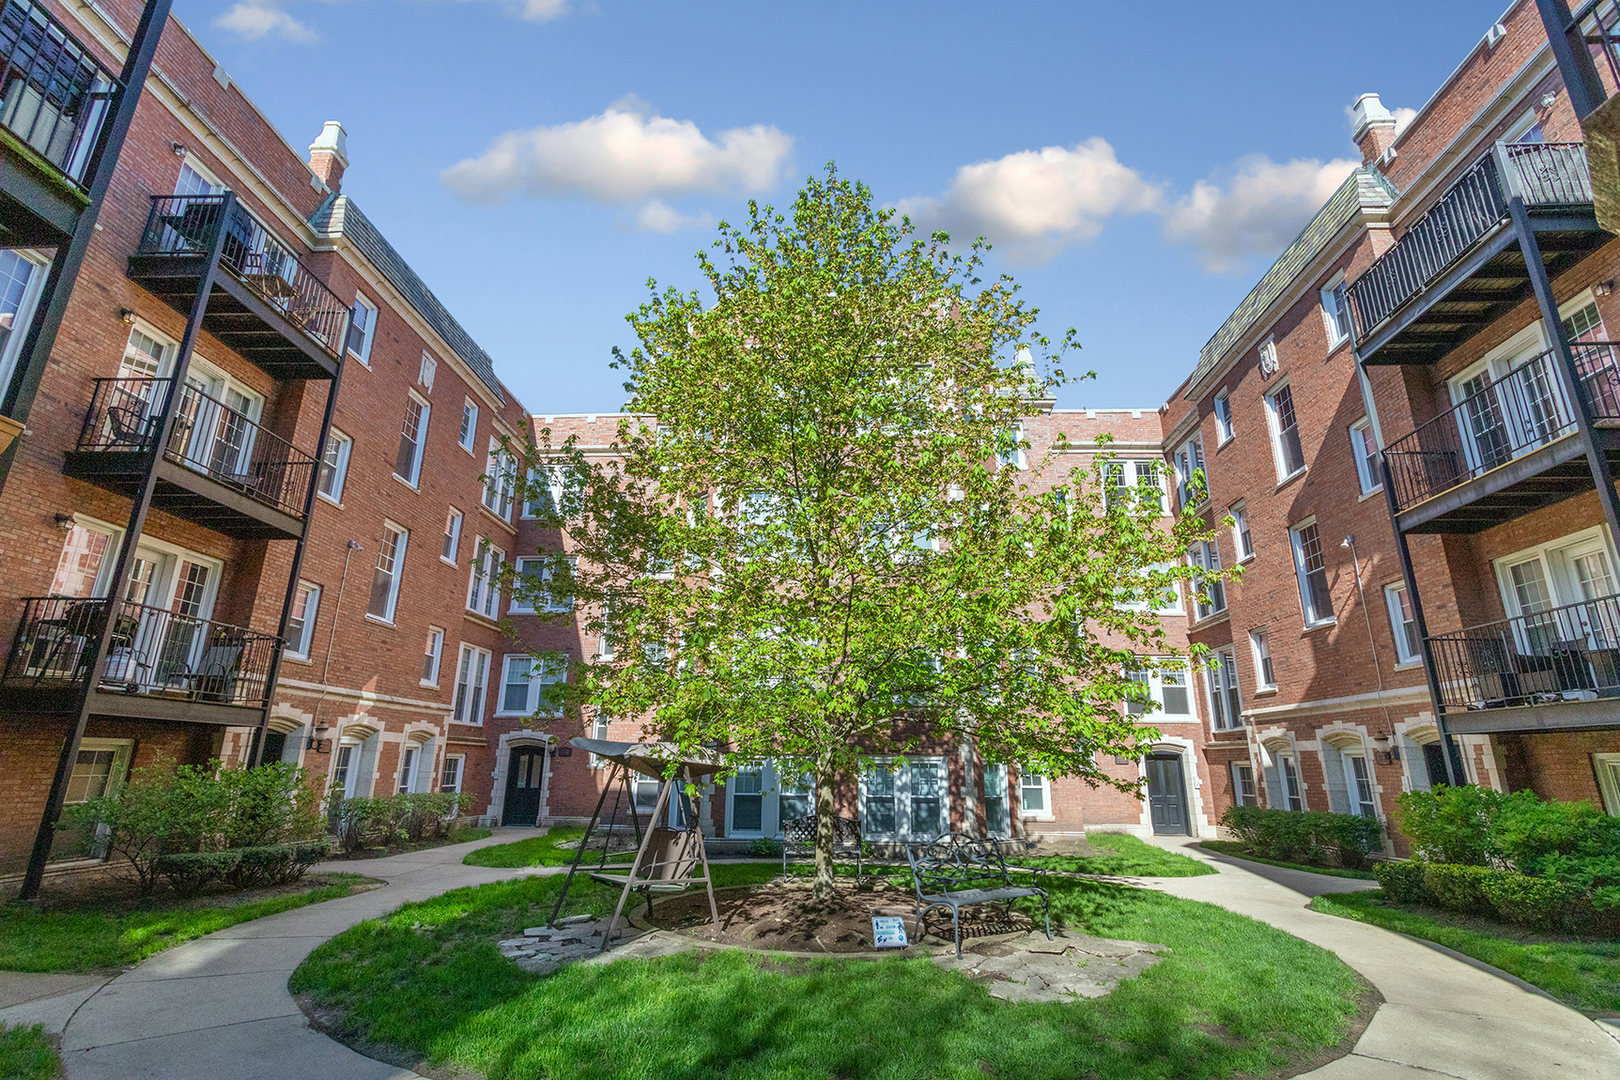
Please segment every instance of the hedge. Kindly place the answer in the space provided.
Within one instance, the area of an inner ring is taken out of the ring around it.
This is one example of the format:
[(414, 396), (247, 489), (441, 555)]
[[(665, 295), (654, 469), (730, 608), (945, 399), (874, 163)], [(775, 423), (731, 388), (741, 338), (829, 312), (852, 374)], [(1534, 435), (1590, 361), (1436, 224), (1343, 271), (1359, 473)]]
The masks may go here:
[(1382, 850), (1382, 826), (1377, 819), (1353, 815), (1233, 806), (1222, 815), (1221, 824), (1254, 853), (1263, 857), (1328, 867), (1366, 868), (1372, 855)]
[(193, 895), (222, 880), (237, 889), (292, 883), (302, 878), (311, 866), (327, 857), (330, 852), (330, 841), (325, 837), (317, 839), (215, 851), (175, 853), (162, 856), (157, 860), (157, 872), (181, 894)]
[(470, 806), (470, 796), (464, 793), (433, 792), (429, 793), (408, 793), (377, 797), (360, 797), (344, 799), (339, 805), (336, 813), (339, 840), (344, 851), (352, 854), (367, 847), (386, 846), (400, 836), (413, 843), (445, 833), (452, 815)]
[(1558, 879), (1532, 877), (1502, 868), (1413, 860), (1383, 862), (1373, 870), (1386, 896), (1398, 902), (1430, 905), (1471, 916), (1492, 916), (1502, 922), (1531, 929), (1614, 936), (1620, 932), (1620, 920), (1615, 909), (1598, 905), (1590, 893)]

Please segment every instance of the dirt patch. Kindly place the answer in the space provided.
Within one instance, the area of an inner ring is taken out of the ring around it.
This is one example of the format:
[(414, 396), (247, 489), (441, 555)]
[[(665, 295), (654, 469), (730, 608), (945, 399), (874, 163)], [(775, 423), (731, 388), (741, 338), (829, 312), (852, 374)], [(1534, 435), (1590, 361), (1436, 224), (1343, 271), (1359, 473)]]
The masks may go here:
[[(860, 952), (873, 949), (872, 918), (880, 916), (903, 916), (909, 940), (914, 941), (915, 894), (885, 884), (843, 890), (826, 899), (817, 900), (808, 885), (778, 884), (716, 890), (715, 897), (720, 919), (720, 930), (713, 927), (706, 894), (696, 890), (655, 902), (649, 922), (655, 927), (680, 932), (704, 941), (761, 950), (826, 953)], [(1032, 930), (1030, 916), (1016, 908), (1008, 915), (999, 904), (981, 904), (961, 909), (963, 940)], [(949, 912), (937, 909), (924, 920), (924, 938), (930, 945), (953, 940)]]
[(353, 884), (353, 893), (365, 892), (384, 883), (375, 879), (356, 879), (354, 874), (309, 874), (295, 882), (235, 891), (224, 889), (182, 897), (161, 883), (151, 897), (142, 898), (133, 878), (113, 868), (101, 873), (46, 882), (39, 903), (39, 910), (53, 912), (92, 911), (120, 915), (139, 910), (177, 910), (230, 908), (279, 897), (304, 894), (326, 886), (348, 881)]
[(316, 1007), (308, 994), (295, 995), (295, 1001), (308, 1020), (311, 1027), (361, 1055), (403, 1069), (409, 1070), (430, 1080), (484, 1080), (484, 1074), (476, 1071), (459, 1070), (449, 1066), (433, 1065), (423, 1059), (420, 1053), (398, 1045), (370, 1041), (352, 1031), (345, 1026), (346, 1015), (342, 1009)]

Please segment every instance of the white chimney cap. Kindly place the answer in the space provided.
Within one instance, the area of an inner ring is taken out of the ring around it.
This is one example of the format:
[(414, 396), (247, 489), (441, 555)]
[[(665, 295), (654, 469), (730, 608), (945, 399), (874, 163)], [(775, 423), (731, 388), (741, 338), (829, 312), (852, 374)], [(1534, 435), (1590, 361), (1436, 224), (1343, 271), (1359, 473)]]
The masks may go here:
[(1393, 127), (1396, 122), (1394, 115), (1382, 105), (1379, 95), (1375, 93), (1365, 93), (1358, 97), (1352, 108), (1352, 114), (1354, 122), (1353, 139), (1359, 143), (1370, 127), (1387, 125)]
[(325, 152), (333, 154), (345, 167), (348, 163), (346, 148), (346, 133), (340, 121), (329, 120), (324, 123), (322, 132), (309, 147), (310, 153)]

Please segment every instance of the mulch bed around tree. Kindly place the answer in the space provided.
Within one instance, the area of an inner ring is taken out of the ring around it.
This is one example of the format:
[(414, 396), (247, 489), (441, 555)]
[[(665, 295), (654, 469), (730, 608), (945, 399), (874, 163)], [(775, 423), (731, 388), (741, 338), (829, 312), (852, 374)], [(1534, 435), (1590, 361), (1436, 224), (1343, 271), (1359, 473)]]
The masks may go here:
[[(863, 952), (873, 949), (872, 918), (878, 916), (903, 916), (908, 937), (914, 946), (915, 897), (912, 892), (885, 885), (845, 888), (826, 900), (815, 900), (808, 884), (774, 883), (765, 885), (715, 890), (721, 926), (718, 932), (713, 928), (706, 892), (698, 885), (681, 894), (655, 901), (650, 923), (659, 928), (679, 931), (701, 940), (760, 950), (827, 953)], [(961, 909), (963, 939), (1029, 931), (1033, 925), (1027, 912), (1016, 905), (1010, 916), (1004, 916), (999, 904), (981, 904)], [(926, 945), (952, 941), (949, 913), (938, 908), (924, 922)], [(646, 921), (644, 905), (636, 909), (637, 921)], [(1019, 902), (1027, 908), (1030, 899)]]

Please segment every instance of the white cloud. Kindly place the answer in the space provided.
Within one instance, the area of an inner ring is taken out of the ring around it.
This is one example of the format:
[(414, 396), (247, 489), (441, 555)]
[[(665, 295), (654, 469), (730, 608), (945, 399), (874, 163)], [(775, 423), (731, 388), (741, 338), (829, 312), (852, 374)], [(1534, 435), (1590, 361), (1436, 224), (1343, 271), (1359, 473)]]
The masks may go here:
[(256, 40), (269, 37), (306, 42), (316, 40), (315, 32), (283, 10), (264, 0), (249, 0), (249, 2), (234, 4), (214, 21), (214, 26), (233, 33), (246, 40)]
[(1396, 122), (1396, 133), (1398, 134), (1405, 129), (1412, 120), (1416, 117), (1418, 110), (1406, 107), (1398, 107), (1391, 110)]
[(1051, 258), (1068, 245), (1095, 237), (1109, 217), (1154, 210), (1162, 204), (1163, 188), (1118, 161), (1111, 144), (1098, 136), (1069, 148), (1053, 146), (1010, 154), (996, 160), (961, 166), (941, 197), (904, 200), (897, 205), (924, 229), (945, 229), (958, 241), (984, 235), (1015, 262), (1040, 262)]
[(1226, 185), (1209, 180), (1198, 181), (1188, 195), (1169, 208), (1164, 221), (1164, 235), (1171, 242), (1193, 246), (1205, 268), (1213, 273), (1233, 270), (1249, 255), (1275, 255), (1291, 242), (1360, 161), (1346, 158), (1322, 162), (1314, 159), (1296, 160), (1279, 164), (1260, 154), (1241, 159)]
[(604, 203), (631, 201), (666, 195), (765, 191), (777, 185), (794, 139), (773, 126), (756, 125), (704, 135), (694, 122), (654, 116), (642, 103), (629, 98), (588, 119), (498, 135), (482, 155), (459, 162), (441, 173), (441, 182), (463, 201), (495, 205), (514, 195), (576, 196)]
[(714, 222), (713, 216), (705, 212), (694, 215), (683, 215), (659, 199), (652, 199), (637, 210), (634, 219), (634, 227), (640, 230), (669, 234), (684, 228), (708, 226)]

